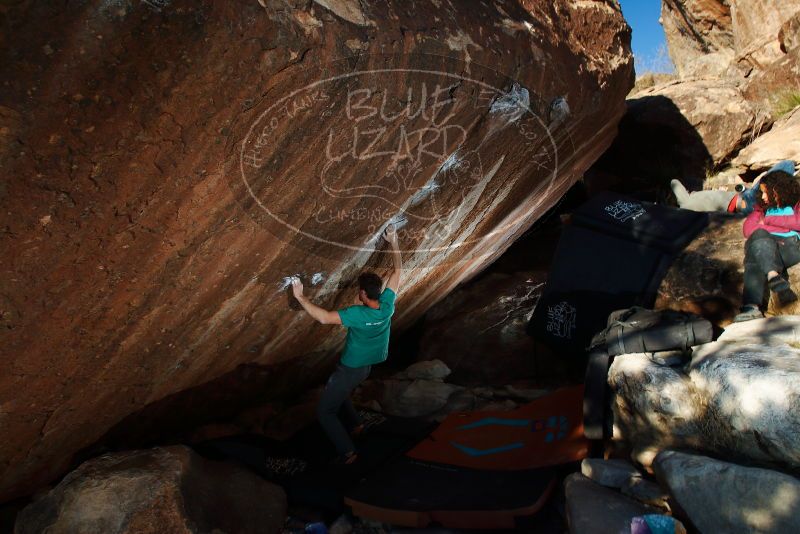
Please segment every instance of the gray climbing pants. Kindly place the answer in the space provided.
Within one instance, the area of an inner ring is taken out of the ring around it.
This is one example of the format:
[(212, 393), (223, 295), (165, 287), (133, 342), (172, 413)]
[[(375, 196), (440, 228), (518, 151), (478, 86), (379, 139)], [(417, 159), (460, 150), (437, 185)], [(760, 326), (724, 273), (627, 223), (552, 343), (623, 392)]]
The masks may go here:
[(349, 398), (353, 390), (370, 375), (371, 366), (353, 368), (345, 366), (340, 363), (329, 379), (320, 398), (317, 408), (317, 415), (320, 423), (326, 433), (340, 455), (355, 451), (354, 444), (349, 434), (360, 422), (358, 416)]

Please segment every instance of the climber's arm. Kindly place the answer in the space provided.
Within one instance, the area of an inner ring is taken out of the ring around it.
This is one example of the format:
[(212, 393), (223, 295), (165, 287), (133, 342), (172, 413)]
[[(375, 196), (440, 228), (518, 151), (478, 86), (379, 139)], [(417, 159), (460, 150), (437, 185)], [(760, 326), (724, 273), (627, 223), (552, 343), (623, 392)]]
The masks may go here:
[(385, 237), (392, 249), (393, 270), (389, 277), (386, 287), (390, 288), (396, 294), (398, 293), (402, 271), (402, 260), (398, 242), (397, 232), (393, 225), (390, 225), (386, 230)]
[(295, 297), (307, 313), (314, 319), (322, 324), (342, 324), (341, 318), (338, 311), (330, 311), (314, 304), (303, 294), (303, 283), (297, 278), (292, 281), (293, 292)]

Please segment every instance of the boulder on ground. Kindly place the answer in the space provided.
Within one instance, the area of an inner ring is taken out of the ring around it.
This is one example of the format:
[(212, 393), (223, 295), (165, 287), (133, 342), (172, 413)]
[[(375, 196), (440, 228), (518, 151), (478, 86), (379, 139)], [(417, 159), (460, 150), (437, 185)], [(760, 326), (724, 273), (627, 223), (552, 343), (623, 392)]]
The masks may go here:
[(284, 490), (237, 466), (206, 460), (182, 445), (170, 447), (108, 454), (89, 460), (70, 473), (54, 488), (20, 512), (15, 527), (15, 534), (80, 532), (85, 534), (194, 533), (224, 532), (235, 533), (279, 533), (284, 523), (287, 504)]
[(565, 491), (569, 532), (573, 534), (618, 534), (622, 532), (630, 532), (631, 521), (634, 517), (647, 514), (660, 513), (658, 509), (647, 506), (629, 498), (613, 490), (596, 483), (578, 472), (567, 477), (565, 481)]
[(403, 417), (423, 417), (432, 415), (438, 412), (447, 405), (450, 398), (453, 394), (462, 391), (462, 387), (437, 380), (408, 380), (388, 379), (386, 380), (368, 380), (356, 391), (355, 400), (359, 403), (365, 405), (373, 401), (377, 402), (383, 413), (394, 416)]
[(627, 485), (633, 479), (641, 478), (641, 474), (635, 466), (629, 461), (622, 459), (615, 459), (587, 458), (581, 461), (581, 474), (604, 486), (613, 488), (620, 489)]
[(643, 478), (632, 478), (621, 489), (622, 493), (643, 503), (663, 509), (668, 510), (670, 509), (668, 502), (669, 495), (659, 484), (650, 480)]
[(658, 289), (655, 307), (659, 309), (671, 309), (699, 314), (718, 325), (728, 323), (738, 312), (741, 305), (743, 280), (744, 238), (742, 232), (743, 218), (720, 214), (713, 214), (709, 224), (674, 260)]
[[(765, 171), (781, 160), (791, 160), (800, 164), (800, 107), (797, 107), (776, 122), (768, 132), (760, 136), (740, 152), (732, 162), (732, 166), (738, 167), (755, 174)], [(797, 91), (798, 104), (800, 104), (800, 87)]]
[(732, 325), (718, 341), (695, 347), (692, 362), (686, 369), (665, 367), (655, 364), (643, 354), (618, 355), (609, 370), (608, 381), (614, 396), (614, 437), (631, 445), (638, 460), (645, 463), (661, 450), (683, 447), (769, 465), (800, 467), (800, 343), (800, 316), (782, 316)]
[(654, 464), (656, 474), (700, 532), (733, 534), (742, 533), (779, 533), (800, 532), (800, 482), (797, 478), (772, 470), (742, 466), (697, 455), (668, 450), (658, 454)]
[(438, 359), (418, 362), (409, 366), (403, 371), (393, 377), (397, 379), (422, 380), (438, 380), (442, 381), (450, 375), (451, 371), (445, 363)]
[(710, 171), (720, 168), (761, 131), (769, 126), (770, 118), (769, 114), (750, 103), (735, 83), (721, 79), (694, 79), (673, 81), (654, 86), (629, 96), (627, 112), (620, 124), (618, 136), (610, 148), (593, 167), (592, 172), (608, 173), (621, 178), (625, 191), (634, 191), (640, 196), (645, 194), (659, 200), (665, 199), (671, 179), (680, 179), (690, 191), (702, 189), (704, 181)]

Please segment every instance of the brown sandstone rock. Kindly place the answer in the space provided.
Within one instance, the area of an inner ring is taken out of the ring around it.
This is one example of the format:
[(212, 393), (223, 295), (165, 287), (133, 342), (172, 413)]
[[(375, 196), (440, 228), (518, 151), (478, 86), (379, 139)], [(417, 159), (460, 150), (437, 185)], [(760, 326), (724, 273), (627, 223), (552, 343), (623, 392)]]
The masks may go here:
[(796, 48), (762, 70), (757, 72), (750, 76), (741, 88), (746, 98), (754, 104), (775, 114), (785, 106), (782, 101), (800, 92), (800, 48)]
[[(560, 198), (611, 142), (633, 80), (628, 28), (615, 1), (532, 1), (411, 5), (404, 0), (372, 1), (102, 2), (79, 3), (23, 2), (5, 7), (0, 66), (3, 131), (3, 190), (0, 194), (0, 235), (3, 374), (0, 386), (0, 500), (26, 494), (65, 471), (73, 454), (109, 432), (117, 437), (189, 425), (238, 412), (245, 404), (301, 391), (323, 379), (344, 336), (341, 328), (315, 324), (308, 316), (291, 308), (283, 278), (300, 273), (313, 301), (330, 308), (351, 304), (353, 279), (364, 267), (384, 272), (389, 260), (374, 252), (372, 239), (402, 207), (411, 220), (401, 235), (406, 271), (394, 321), (400, 329), (490, 262)], [(392, 155), (365, 154), (380, 131)], [(395, 114), (408, 103), (418, 107), (425, 101), (425, 114)], [(344, 77), (309, 87), (336, 72)], [(430, 133), (428, 151), (420, 151), (423, 135)], [(371, 115), (385, 96), (385, 113)]]
[(734, 41), (730, 9), (727, 0), (662, 0), (661, 20), (667, 38), (669, 53), (678, 74), (683, 77), (696, 76), (719, 76), (724, 74), (734, 56)]
[(679, 74), (684, 77), (699, 76), (746, 76), (765, 69), (787, 52), (785, 42), (791, 48), (792, 19), (800, 12), (800, 0), (663, 0), (661, 19), (666, 35), (671, 57)]
[(796, 14), (791, 17), (782, 25), (778, 35), (781, 51), (785, 53), (790, 53), (800, 46), (800, 10)]
[(175, 446), (165, 448), (108, 454), (86, 462), (70, 473), (56, 487), (21, 511), (15, 526), (15, 534), (48, 532), (55, 533), (115, 534), (130, 533), (203, 533), (214, 532), (261, 533), (280, 532), (286, 515), (286, 496), (281, 488), (235, 466), (205, 460), (186, 447)]
[(795, 110), (778, 120), (768, 132), (755, 139), (754, 142), (739, 152), (732, 162), (733, 166), (744, 168), (755, 174), (765, 171), (781, 160), (791, 160), (795, 162), (800, 162), (800, 108), (795, 108)]
[[(645, 90), (632, 96), (631, 109), (634, 115), (639, 114), (638, 123), (642, 125), (672, 126), (678, 136), (689, 136), (680, 131), (686, 127), (694, 130), (705, 148), (710, 165), (716, 166), (730, 158), (740, 148), (749, 142), (767, 125), (768, 118), (748, 102), (734, 84), (718, 80), (692, 80), (672, 82)], [(669, 114), (665, 108), (673, 105), (680, 115)], [(694, 154), (686, 153), (682, 159), (691, 160)], [(663, 102), (659, 105), (653, 105), (659, 101)]]
[(700, 314), (717, 324), (724, 324), (730, 321), (740, 308), (743, 280), (744, 238), (742, 232), (743, 218), (715, 214), (707, 228), (696, 237), (675, 259), (659, 287), (655, 307), (661, 309), (673, 309)]
[(738, 63), (748, 69), (762, 70), (768, 65), (782, 56), (779, 34), (784, 23), (795, 16), (800, 10), (800, 0), (730, 0), (731, 15), (735, 49)]
[(734, 83), (723, 79), (697, 79), (667, 82), (631, 95), (628, 100), (628, 110), (619, 127), (619, 134), (612, 146), (592, 169), (622, 178), (625, 190), (638, 193), (657, 191), (654, 200), (664, 201), (672, 196), (669, 187), (669, 181), (677, 177), (691, 190), (700, 190), (709, 171), (719, 168), (769, 125), (769, 114), (750, 103)]

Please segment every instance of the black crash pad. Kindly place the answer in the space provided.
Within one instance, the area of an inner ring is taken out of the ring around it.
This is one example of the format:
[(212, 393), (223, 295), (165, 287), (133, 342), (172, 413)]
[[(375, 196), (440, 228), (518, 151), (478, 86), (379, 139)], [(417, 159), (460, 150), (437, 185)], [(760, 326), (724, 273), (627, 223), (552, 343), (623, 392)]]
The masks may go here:
[(407, 527), (423, 527), (433, 523), (452, 528), (506, 529), (515, 527), (518, 520), (536, 513), (546, 502), (557, 481), (556, 471), (553, 467), (512, 471), (479, 470), (445, 464), (420, 461), (406, 456), (394, 460), (368, 477), (356, 488), (347, 492), (345, 501), (358, 516)]
[(284, 487), (290, 504), (309, 506), (325, 511), (335, 516), (343, 510), (343, 493), (358, 484), (363, 477), (379, 468), (392, 459), (405, 453), (433, 430), (434, 424), (414, 419), (378, 416), (380, 421), (368, 427), (364, 433), (355, 440), (359, 456), (358, 461), (351, 465), (340, 465), (335, 463), (335, 450), (318, 424), (311, 425), (286, 441), (273, 440), (257, 435), (233, 436), (206, 441), (193, 446), (198, 453), (213, 459), (235, 461), (250, 469), (261, 476)]
[(636, 201), (620, 195), (607, 193), (592, 199), (573, 214), (572, 223), (565, 227), (559, 242), (546, 286), (528, 325), (528, 332), (540, 342), (567, 357), (584, 356), (594, 334), (606, 327), (608, 315), (613, 311), (634, 306), (652, 307), (658, 287), (676, 254), (707, 224), (707, 214)]

